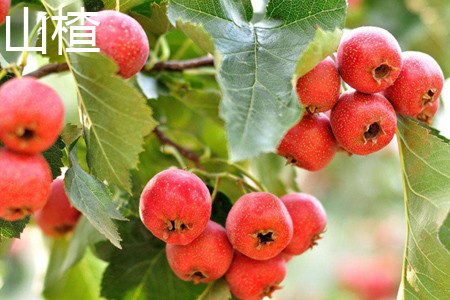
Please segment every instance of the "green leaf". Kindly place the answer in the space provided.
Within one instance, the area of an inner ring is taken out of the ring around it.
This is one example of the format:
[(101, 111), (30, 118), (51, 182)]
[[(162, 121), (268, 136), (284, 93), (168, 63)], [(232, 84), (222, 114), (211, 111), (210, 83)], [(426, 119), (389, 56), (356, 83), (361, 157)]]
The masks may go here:
[(87, 146), (87, 158), (89, 166), (97, 178), (122, 187), (130, 192), (131, 187), (129, 170), (136, 168), (138, 161), (138, 155), (142, 150), (143, 137), (149, 134), (156, 125), (152, 118), (151, 110), (145, 103), (145, 98), (134, 88), (122, 79), (115, 75), (117, 67), (111, 60), (97, 53), (69, 53), (72, 69), (78, 88), (80, 107), (82, 115), (84, 135)]
[(203, 284), (195, 285), (192, 283), (183, 281), (177, 278), (169, 267), (165, 254), (164, 243), (152, 236), (139, 219), (133, 218), (129, 222), (121, 224), (121, 234), (124, 239), (122, 244), (123, 248), (121, 251), (117, 250), (110, 256), (110, 262), (103, 276), (101, 295), (108, 299), (133, 299), (137, 300), (154, 299), (176, 300), (180, 299), (193, 300), (202, 294), (208, 286)]
[(59, 273), (60, 265), (63, 261), (67, 248), (67, 241), (62, 239), (56, 239), (53, 244), (44, 287), (44, 293), (45, 299), (54, 300), (70, 300), (74, 299), (93, 300), (99, 300), (101, 275), (105, 267), (105, 263), (97, 259), (88, 251), (81, 262), (61, 277)]
[(81, 136), (82, 132), (81, 128), (78, 127), (78, 126), (71, 124), (67, 124), (64, 128), (61, 134), (61, 137), (66, 145), (69, 146), (74, 142)]
[(337, 28), (333, 31), (325, 31), (320, 28), (315, 33), (314, 39), (303, 52), (299, 61), (298, 61), (294, 78), (294, 83), (296, 84), (297, 79), (308, 73), (310, 71), (320, 62), (335, 51), (339, 45), (339, 43), (343, 33), (343, 31)]
[(431, 129), (412, 119), (398, 117), (398, 135), (403, 177), (407, 224), (407, 234), (402, 283), (404, 299), (447, 299), (450, 283), (450, 254), (438, 238), (440, 231), (447, 217), (450, 207), (450, 145), (446, 139), (438, 135), (437, 131)]
[[(83, 127), (84, 137), (87, 147), (87, 159), (90, 170), (99, 180), (122, 187), (129, 192), (131, 191), (130, 169), (136, 168), (138, 161), (138, 154), (143, 150), (142, 145), (144, 136), (148, 135), (157, 123), (153, 122), (151, 109), (146, 105), (146, 99), (132, 86), (128, 82), (116, 75), (118, 67), (111, 59), (98, 53), (66, 53), (64, 49), (77, 91), (79, 103), (80, 117)], [(58, 13), (55, 9), (61, 6), (65, 7), (81, 5), (81, 1), (57, 0), (42, 1), (50, 17)], [(64, 43), (67, 44), (67, 37), (64, 37)]]
[(210, 283), (208, 287), (205, 291), (201, 296), (196, 299), (198, 300), (228, 300), (232, 298), (232, 296), (225, 279), (222, 278), (214, 282)]
[(26, 216), (26, 218), (20, 220), (14, 221), (8, 221), (1, 219), (0, 220), (0, 244), (3, 240), (7, 239), (14, 238), (20, 238), (20, 235), (23, 231), (25, 227), (28, 223), (30, 218)]
[(112, 219), (121, 220), (126, 220), (118, 211), (115, 206), (112, 198), (106, 186), (81, 168), (77, 161), (76, 146), (70, 153), (69, 159), (72, 166), (67, 170), (64, 181), (66, 193), (73, 206), (83, 213), (93, 226), (117, 247), (120, 248), (120, 243), (121, 239), (114, 223)]
[(63, 261), (60, 266), (61, 266), (60, 274), (64, 274), (68, 270), (79, 262), (83, 257), (89, 245), (92, 245), (105, 239), (91, 224), (86, 217), (82, 216), (79, 220), (75, 228), (68, 246), (66, 255)]
[(53, 179), (61, 175), (61, 168), (64, 166), (62, 162), (63, 154), (63, 149), (65, 148), (65, 144), (61, 138), (58, 138), (54, 145), (52, 145), (49, 149), (42, 153), (44, 157), (47, 161), (50, 167), (52, 174)]
[(147, 34), (155, 37), (155, 38), (168, 32), (172, 27), (167, 17), (167, 11), (168, 1), (161, 1), (161, 3), (155, 3), (157, 2), (149, 3), (147, 2), (144, 4), (134, 8), (129, 14), (139, 22)]
[(217, 70), (217, 79), (222, 91), (221, 118), (225, 121), (229, 144), (230, 157), (233, 161), (251, 158), (261, 153), (274, 151), (284, 133), (297, 122), (301, 115), (301, 109), (292, 84), (292, 79), (299, 60), (303, 52), (314, 38), (317, 26), (325, 30), (334, 30), (343, 27), (346, 9), (346, 0), (317, 1), (313, 0), (296, 1), (273, 0), (268, 3), (265, 20), (254, 25), (249, 22), (252, 17), (250, 0), (241, 1), (221, 0), (201, 0), (197, 1), (181, 0), (172, 0), (169, 5), (168, 18), (197, 43), (204, 43), (204, 34), (192, 33), (193, 24), (202, 26), (205, 32), (214, 40), (215, 52), (215, 63)]
[(450, 214), (448, 214), (443, 224), (439, 230), (439, 240), (442, 244), (447, 250), (450, 254)]
[[(219, 191), (216, 196), (212, 205), (212, 207), (211, 220), (225, 227), (226, 221), (227, 216), (232, 207), (232, 203), (230, 199), (223, 193)], [(211, 193), (213, 189), (213, 188), (209, 187), (210, 191)]]

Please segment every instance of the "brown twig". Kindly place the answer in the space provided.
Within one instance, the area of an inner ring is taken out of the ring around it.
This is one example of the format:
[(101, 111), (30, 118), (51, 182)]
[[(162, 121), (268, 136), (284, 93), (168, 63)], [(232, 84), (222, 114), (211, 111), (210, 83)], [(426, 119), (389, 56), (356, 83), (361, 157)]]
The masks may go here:
[(67, 63), (50, 63), (32, 72), (25, 75), (23, 76), (28, 76), (37, 78), (41, 78), (50, 74), (63, 72), (69, 70)]
[[(204, 66), (213, 66), (214, 63), (213, 58), (214, 57), (208, 56), (192, 59), (180, 61), (173, 61), (159, 62), (154, 65), (153, 68), (145, 72), (166, 71), (181, 71), (187, 69), (196, 68)], [(67, 63), (51, 63), (23, 76), (28, 76), (37, 78), (41, 78), (50, 74), (63, 72), (69, 70)]]
[(200, 157), (196, 154), (185, 148), (179, 145), (170, 139), (157, 127), (153, 130), (162, 145), (169, 145), (175, 148), (182, 156), (191, 161), (195, 164), (196, 168), (200, 169), (204, 169), (200, 162)]

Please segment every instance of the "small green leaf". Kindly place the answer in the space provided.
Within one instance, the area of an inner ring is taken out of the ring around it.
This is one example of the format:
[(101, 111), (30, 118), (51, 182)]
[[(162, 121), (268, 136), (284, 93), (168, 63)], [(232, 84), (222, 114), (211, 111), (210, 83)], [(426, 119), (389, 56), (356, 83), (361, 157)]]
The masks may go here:
[(117, 247), (121, 248), (120, 243), (121, 239), (116, 227), (112, 219), (121, 220), (126, 220), (118, 211), (115, 206), (112, 198), (106, 186), (91, 175), (85, 172), (79, 165), (77, 160), (76, 147), (74, 147), (70, 154), (69, 158), (71, 166), (66, 173), (64, 181), (66, 192), (73, 206), (83, 213), (93, 226)]
[(320, 62), (328, 56), (333, 54), (339, 45), (343, 32), (341, 29), (337, 28), (333, 31), (325, 31), (320, 28), (318, 28), (315, 35), (313, 40), (304, 51), (301, 56), (299, 61), (298, 61), (294, 78), (294, 83), (296, 84), (297, 79), (308, 73), (310, 71)]
[(438, 135), (438, 132), (417, 121), (399, 116), (397, 132), (402, 165), (407, 226), (407, 234), (402, 283), (403, 290), (401, 291), (404, 299), (448, 299), (450, 282), (450, 253), (445, 245), (446, 241), (448, 225), (447, 217), (450, 209), (450, 145), (446, 139)]
[(136, 218), (132, 218), (129, 222), (121, 224), (121, 228), (120, 232), (124, 239), (122, 244), (123, 248), (122, 250), (115, 249), (114, 253), (110, 254), (110, 262), (103, 276), (101, 295), (108, 299), (133, 299), (137, 300), (156, 299), (172, 300), (187, 299), (197, 299), (208, 286), (203, 284), (195, 285), (192, 283), (183, 281), (177, 278), (170, 268), (165, 255), (164, 243), (152, 236), (150, 232), (145, 228), (140, 220)]
[(66, 145), (69, 146), (74, 142), (80, 137), (82, 133), (82, 129), (75, 125), (71, 124), (67, 124), (64, 128), (61, 134), (61, 137)]
[(25, 227), (28, 223), (30, 218), (26, 216), (26, 218), (20, 220), (14, 221), (8, 221), (1, 219), (0, 220), (0, 244), (3, 240), (7, 239), (14, 238), (20, 238), (20, 235), (23, 231)]
[(54, 145), (53, 145), (48, 149), (44, 152), (42, 153), (44, 157), (47, 161), (50, 167), (52, 174), (53, 179), (61, 175), (61, 168), (64, 166), (62, 162), (63, 154), (63, 149), (65, 148), (65, 144), (61, 138), (58, 138)]

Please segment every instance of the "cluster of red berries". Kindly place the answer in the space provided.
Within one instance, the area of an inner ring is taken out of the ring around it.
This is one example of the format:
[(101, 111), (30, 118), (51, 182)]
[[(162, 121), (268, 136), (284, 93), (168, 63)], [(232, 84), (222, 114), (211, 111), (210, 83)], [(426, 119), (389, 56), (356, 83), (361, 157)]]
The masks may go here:
[[(287, 132), (277, 149), (278, 154), (287, 158), (288, 162), (302, 168), (312, 171), (320, 170), (330, 163), (339, 147), (352, 154), (367, 155), (383, 148), (391, 141), (395, 133), (397, 120), (396, 114), (412, 117), (429, 124), (439, 107), (439, 96), (442, 90), (444, 81), (442, 70), (434, 59), (426, 54), (418, 52), (402, 52), (396, 39), (386, 30), (375, 27), (361, 27), (352, 30), (345, 34), (338, 48), (336, 62), (330, 57), (326, 58), (307, 74), (298, 79), (297, 86), (298, 97), (306, 112), (301, 121)], [(341, 78), (354, 89), (341, 94)]]
[(24, 78), (8, 80), (0, 89), (0, 140), (5, 147), (0, 148), (0, 218), (10, 221), (18, 220), (37, 211), (44, 206), (49, 196), (52, 179), (52, 175), (49, 167), (41, 152), (49, 148), (57, 139), (64, 123), (64, 107), (62, 101), (56, 92), (50, 87), (33, 78)]
[(140, 216), (145, 226), (158, 238), (166, 242), (166, 254), (170, 267), (181, 280), (206, 283), (217, 280), (224, 275), (233, 295), (241, 300), (260, 299), (272, 295), (286, 275), (286, 262), (294, 255), (299, 255), (313, 246), (326, 227), (326, 214), (320, 202), (310, 195), (299, 193), (288, 194), (280, 198), (265, 192), (255, 192), (247, 194), (238, 199), (227, 216), (226, 229), (211, 220), (211, 197), (207, 187), (200, 178), (189, 172), (176, 169), (169, 169), (159, 173), (152, 178), (143, 190), (140, 201)]

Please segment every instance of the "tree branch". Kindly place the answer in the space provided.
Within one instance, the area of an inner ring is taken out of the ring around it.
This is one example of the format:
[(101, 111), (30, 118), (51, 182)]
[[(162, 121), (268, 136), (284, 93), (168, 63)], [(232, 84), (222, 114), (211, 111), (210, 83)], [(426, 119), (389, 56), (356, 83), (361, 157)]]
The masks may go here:
[(195, 164), (196, 168), (203, 170), (205, 168), (201, 165), (200, 161), (200, 157), (196, 154), (176, 143), (170, 139), (157, 127), (155, 127), (153, 131), (156, 135), (162, 145), (169, 145), (175, 148), (182, 156), (191, 161)]
[[(187, 69), (196, 68), (206, 66), (213, 66), (214, 62), (213, 57), (209, 56), (192, 59), (180, 61), (173, 61), (159, 62), (155, 64), (151, 70), (148, 71), (142, 70), (146, 72), (165, 71), (181, 71)], [(62, 63), (58, 64), (54, 63), (49, 64), (44, 66), (35, 71), (29, 73), (25, 75), (30, 77), (41, 78), (50, 74), (63, 72), (69, 70), (67, 63)]]

